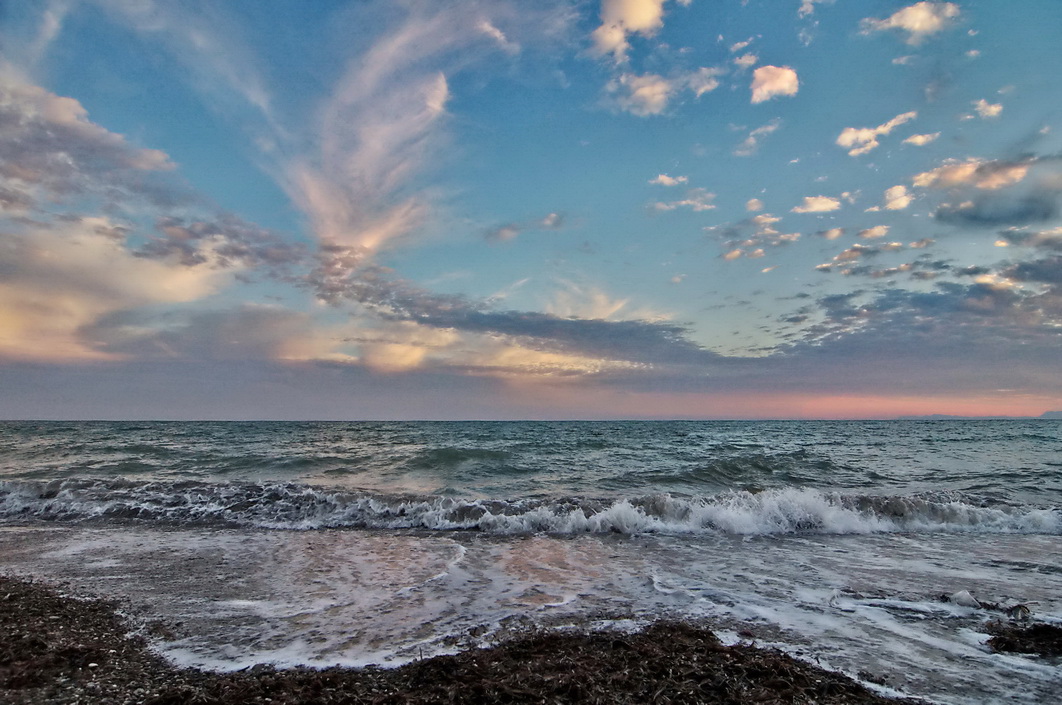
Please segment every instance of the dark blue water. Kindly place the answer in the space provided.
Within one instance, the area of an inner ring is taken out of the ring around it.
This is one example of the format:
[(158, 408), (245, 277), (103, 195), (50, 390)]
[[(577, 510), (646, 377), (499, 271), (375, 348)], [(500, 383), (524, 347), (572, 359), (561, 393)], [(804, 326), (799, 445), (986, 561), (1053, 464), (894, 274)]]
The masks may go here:
[(0, 424), (0, 519), (8, 521), (101, 519), (232, 524), (280, 528), (365, 527), (476, 528), (504, 531), (691, 531), (713, 529), (743, 533), (960, 529), (1059, 533), (1058, 501), (1062, 494), (1062, 422), (1036, 421), (756, 422), (592, 422), (220, 423), (10, 422)]

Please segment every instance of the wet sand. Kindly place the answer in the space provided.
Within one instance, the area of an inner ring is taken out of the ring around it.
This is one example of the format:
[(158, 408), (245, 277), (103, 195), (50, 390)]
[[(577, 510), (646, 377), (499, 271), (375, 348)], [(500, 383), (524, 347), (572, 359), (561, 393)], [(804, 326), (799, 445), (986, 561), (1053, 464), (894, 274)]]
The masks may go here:
[(174, 667), (149, 649), (145, 635), (165, 636), (166, 625), (121, 617), (119, 602), (65, 595), (62, 586), (0, 576), (0, 699), (12, 703), (147, 703), (151, 704), (332, 703), (768, 703), (877, 704), (905, 702), (884, 698), (845, 676), (812, 666), (782, 653), (749, 645), (724, 646), (710, 630), (683, 623), (662, 621), (635, 635), (621, 632), (536, 632), (517, 637), (494, 647), (422, 660), (394, 669), (275, 669), (266, 665), (224, 674)]

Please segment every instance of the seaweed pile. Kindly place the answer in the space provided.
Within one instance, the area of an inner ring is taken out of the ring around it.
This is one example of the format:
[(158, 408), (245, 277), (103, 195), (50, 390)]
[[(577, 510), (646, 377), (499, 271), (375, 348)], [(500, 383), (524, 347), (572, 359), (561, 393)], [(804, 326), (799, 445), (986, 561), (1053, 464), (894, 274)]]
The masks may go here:
[(800, 661), (778, 651), (747, 645), (724, 646), (711, 631), (684, 623), (660, 622), (635, 635), (617, 632), (541, 632), (517, 638), (488, 649), (426, 659), (395, 669), (275, 669), (266, 665), (224, 674), (174, 668), (149, 650), (143, 637), (131, 635), (114, 602), (70, 598), (48, 585), (0, 576), (0, 700), (19, 704), (93, 702), (100, 703), (196, 704), (375, 703), (381, 704), (510, 702), (515, 703), (805, 703), (865, 705), (904, 702), (881, 697), (850, 678)]
[(1011, 623), (1007, 624), (1000, 621), (990, 622), (987, 628), (988, 633), (992, 635), (985, 643), (997, 652), (1011, 652), (1051, 657), (1062, 656), (1062, 627), (1043, 623), (1036, 623), (1028, 625)]

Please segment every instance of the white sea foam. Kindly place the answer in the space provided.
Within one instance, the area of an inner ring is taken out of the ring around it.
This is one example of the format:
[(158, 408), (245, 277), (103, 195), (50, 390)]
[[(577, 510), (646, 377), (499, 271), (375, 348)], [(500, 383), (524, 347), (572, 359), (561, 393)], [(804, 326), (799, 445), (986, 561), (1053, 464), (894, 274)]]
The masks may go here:
[(502, 534), (550, 533), (559, 534), (601, 533), (642, 534), (724, 533), (733, 535), (917, 533), (930, 532), (1015, 533), (1056, 535), (1062, 532), (1062, 514), (1058, 508), (1000, 505), (983, 507), (959, 497), (845, 495), (808, 488), (786, 487), (755, 492), (730, 491), (704, 497), (678, 497), (667, 494), (620, 498), (609, 501), (578, 498), (509, 501), (431, 496), (413, 497), (348, 492), (293, 484), (261, 484), (151, 483), (83, 481), (40, 483), (21, 481), (0, 483), (0, 518), (9, 521), (28, 520), (77, 521), (92, 520), (157, 522), (184, 525), (227, 525), (292, 530), (344, 528), (471, 530)]

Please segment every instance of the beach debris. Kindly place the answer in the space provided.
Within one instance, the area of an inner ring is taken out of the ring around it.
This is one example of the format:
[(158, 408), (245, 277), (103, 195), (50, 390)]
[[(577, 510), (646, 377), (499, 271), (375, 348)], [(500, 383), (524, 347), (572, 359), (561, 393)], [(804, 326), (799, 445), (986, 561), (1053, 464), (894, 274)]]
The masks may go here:
[(1031, 614), (1030, 608), (1025, 604), (1020, 603), (1011, 606), (1005, 609), (1005, 612), (1010, 620), (1025, 622), (1029, 621)]
[(961, 606), (980, 609), (983, 605), (967, 590), (960, 590), (946, 597), (948, 602)]
[(867, 670), (859, 670), (857, 675), (861, 680), (882, 686), (888, 686), (888, 676), (874, 673)]
[(996, 652), (1009, 652), (1040, 655), (1046, 657), (1062, 655), (1062, 627), (1053, 624), (1037, 623), (1025, 626), (1004, 623), (1000, 620), (995, 620), (986, 626), (987, 632), (992, 635), (985, 643)]
[(1032, 612), (1029, 606), (1037, 603), (1031, 602), (1016, 603), (1009, 606), (1000, 603), (977, 600), (968, 590), (962, 590), (951, 594), (943, 594), (938, 597), (940, 601), (967, 607), (1005, 613), (1010, 620), (1025, 623), (1030, 621)]

